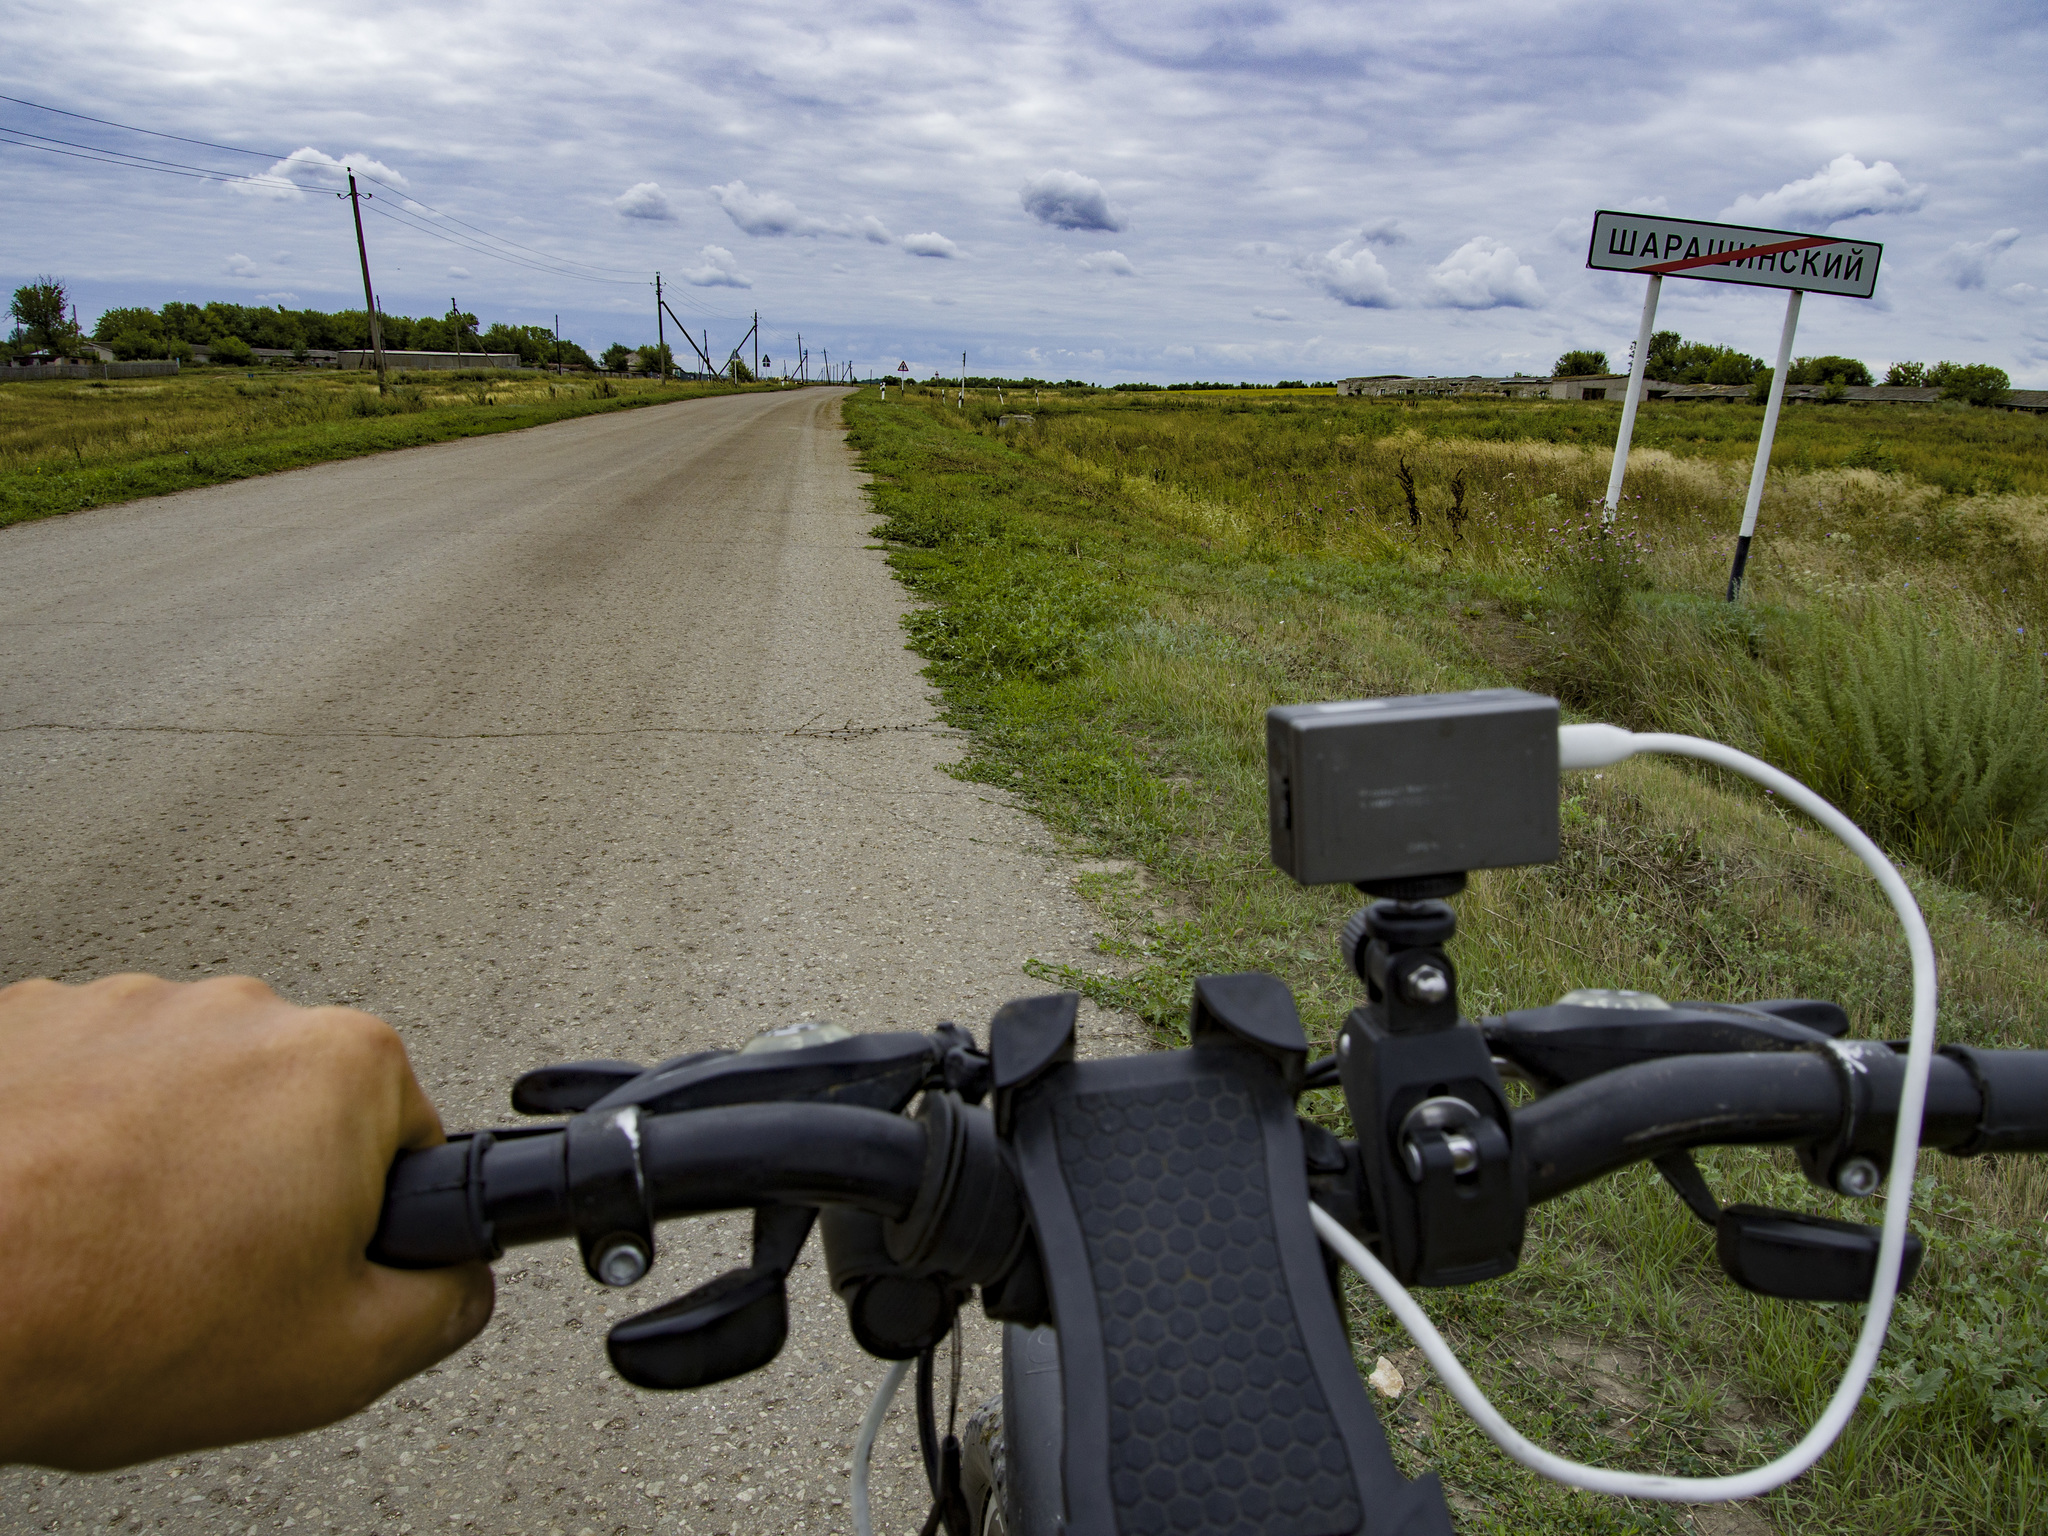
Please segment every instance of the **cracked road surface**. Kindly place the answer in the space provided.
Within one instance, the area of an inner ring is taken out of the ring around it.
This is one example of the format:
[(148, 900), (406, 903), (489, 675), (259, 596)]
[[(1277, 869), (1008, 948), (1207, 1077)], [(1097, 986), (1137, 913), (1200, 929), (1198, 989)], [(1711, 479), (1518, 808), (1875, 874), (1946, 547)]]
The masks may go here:
[[(393, 1021), (450, 1128), (506, 1122), (512, 1076), (553, 1059), (661, 1056), (743, 1042), (759, 1029), (813, 1015), (872, 1029), (984, 1022), (1002, 999), (1047, 988), (1022, 973), (1028, 958), (1081, 963), (1091, 954), (1090, 920), (1039, 826), (986, 791), (935, 771), (958, 755), (898, 630), (904, 599), (866, 536), (872, 519), (839, 429), (836, 392), (813, 390), (680, 403), (351, 461), (0, 531), (0, 858), (0, 977), (254, 973), (299, 1002), (349, 1002)], [(648, 1394), (616, 1381), (602, 1360), (604, 1328), (745, 1259), (744, 1217), (669, 1225), (654, 1273), (631, 1293), (601, 1294), (565, 1243), (512, 1252), (499, 1266), (498, 1314), (478, 1342), (349, 1421), (319, 1433), (92, 1477), (0, 1472), (0, 1528), (23, 1531), (620, 1533), (847, 1531), (846, 1456), (882, 1366), (851, 1345), (813, 1242), (791, 1284), (791, 1342), (773, 1367), (698, 1394)], [(878, 1449), (877, 1531), (915, 1531), (925, 1511), (905, 1397)], [(965, 1412), (994, 1387), (994, 1328), (968, 1328)], [(1093, 1049), (1127, 1040), (1117, 1019), (1083, 1010)]]

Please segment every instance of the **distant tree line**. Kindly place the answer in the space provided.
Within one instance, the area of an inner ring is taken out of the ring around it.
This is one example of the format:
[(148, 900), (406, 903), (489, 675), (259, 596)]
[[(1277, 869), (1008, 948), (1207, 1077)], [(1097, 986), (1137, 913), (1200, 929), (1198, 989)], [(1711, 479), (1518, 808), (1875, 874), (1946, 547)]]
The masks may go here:
[[(283, 350), (301, 358), (311, 351), (362, 349), (370, 346), (367, 313), (359, 309), (334, 312), (214, 302), (196, 304), (172, 301), (155, 310), (145, 307), (116, 307), (101, 313), (89, 338), (113, 351), (117, 359), (191, 357), (194, 347), (208, 347), (219, 362), (246, 363), (255, 347)], [(554, 333), (544, 326), (495, 324), (480, 331), (476, 315), (453, 311), (437, 318), (379, 314), (385, 347), (395, 350), (470, 351), (519, 355), (523, 366), (546, 366), (557, 360)], [(71, 328), (64, 285), (53, 278), (42, 277), (16, 290), (11, 310), (18, 324), (8, 345), (9, 353), (78, 349), (87, 338)], [(564, 364), (594, 366), (583, 347), (564, 339), (559, 356)]]
[[(1759, 401), (1769, 390), (1773, 370), (1760, 359), (1727, 346), (1684, 339), (1676, 330), (1653, 333), (1645, 367), (1646, 377), (1663, 383), (1748, 386)], [(1886, 385), (1940, 388), (1943, 398), (1990, 406), (2003, 399), (2011, 384), (2005, 372), (1991, 365), (1944, 362), (1931, 365), (1909, 362), (1892, 364), (1883, 381)], [(1787, 375), (1788, 385), (1819, 385), (1832, 390), (1875, 383), (1870, 367), (1857, 359), (1832, 354), (1794, 358)], [(1564, 352), (1553, 368), (1554, 376), (1606, 375), (1610, 370), (1605, 352), (1581, 349)]]

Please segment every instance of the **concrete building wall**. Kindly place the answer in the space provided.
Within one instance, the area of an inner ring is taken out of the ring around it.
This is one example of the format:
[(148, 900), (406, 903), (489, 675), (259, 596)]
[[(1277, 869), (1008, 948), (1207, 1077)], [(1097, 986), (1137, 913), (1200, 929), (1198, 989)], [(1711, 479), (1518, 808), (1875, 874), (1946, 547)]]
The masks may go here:
[[(518, 354), (490, 354), (386, 349), (384, 355), (387, 368), (413, 370), (480, 368), (513, 369), (521, 366)], [(375, 354), (368, 350), (342, 350), (337, 355), (340, 368), (375, 368)]]

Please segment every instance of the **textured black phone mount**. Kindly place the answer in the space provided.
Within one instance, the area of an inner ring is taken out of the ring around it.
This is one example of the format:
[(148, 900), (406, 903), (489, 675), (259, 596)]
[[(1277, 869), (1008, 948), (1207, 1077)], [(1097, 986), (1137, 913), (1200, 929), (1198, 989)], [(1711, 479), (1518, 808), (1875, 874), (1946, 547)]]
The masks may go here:
[(1433, 1473), (1411, 1482), (1400, 1476), (1359, 1377), (1311, 1225), (1303, 1146), (1294, 1107), (1305, 1069), (1306, 1042), (1288, 989), (1270, 975), (1209, 976), (1197, 982), (1188, 1049), (1095, 1061), (1072, 1060), (1077, 1000), (1071, 993), (1019, 1001), (997, 1013), (990, 1038), (998, 1127), (1013, 1145), (1049, 1289), (1062, 1371), (1064, 1479), (1067, 1535), (1450, 1536), (1449, 1515)]

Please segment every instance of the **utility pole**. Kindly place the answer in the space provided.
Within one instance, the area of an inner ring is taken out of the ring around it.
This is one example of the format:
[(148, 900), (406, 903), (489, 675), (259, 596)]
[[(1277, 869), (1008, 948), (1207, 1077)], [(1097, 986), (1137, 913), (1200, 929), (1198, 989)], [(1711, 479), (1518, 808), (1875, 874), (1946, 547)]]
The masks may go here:
[(377, 372), (380, 395), (385, 391), (387, 382), (386, 365), (377, 308), (367, 262), (366, 244), (360, 219), (359, 195), (352, 168), (347, 168), (349, 191), (347, 195), (351, 203), (364, 287), (369, 335)]
[(662, 313), (664, 308), (661, 285), (661, 274), (657, 271), (655, 278), (657, 309), (657, 330), (658, 338), (657, 367), (661, 369), (661, 376), (666, 380), (666, 367), (662, 360), (666, 352)]
[(555, 356), (556, 370), (559, 378), (562, 372), (559, 314), (557, 313), (554, 318), (555, 332)]
[(708, 327), (702, 330), (702, 345), (700, 349), (700, 354), (703, 358), (707, 372), (711, 372), (714, 379), (718, 376), (718, 372), (713, 372), (709, 361), (708, 340)]
[(458, 358), (463, 354), (462, 340), (464, 327), (458, 300), (451, 295), (451, 316), (455, 324), (456, 347)]
[(962, 360), (962, 369), (958, 407), (964, 411), (965, 395), (965, 372), (967, 361), (967, 353), (963, 351)]
[(760, 363), (758, 329), (758, 311), (754, 311), (752, 318), (753, 364), (753, 371), (755, 382), (759, 383)]

